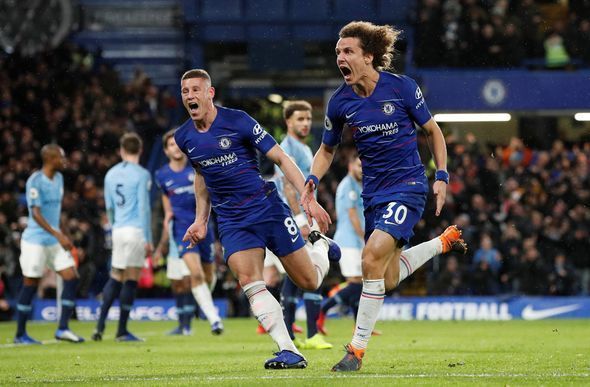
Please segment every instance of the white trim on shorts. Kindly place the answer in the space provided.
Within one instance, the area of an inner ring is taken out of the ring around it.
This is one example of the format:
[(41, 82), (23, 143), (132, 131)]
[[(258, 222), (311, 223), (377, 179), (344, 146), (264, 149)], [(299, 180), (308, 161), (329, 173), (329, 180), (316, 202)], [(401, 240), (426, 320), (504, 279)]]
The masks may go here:
[(181, 280), (185, 277), (191, 274), (189, 269), (185, 262), (183, 258), (168, 257), (167, 262), (167, 269), (166, 274), (168, 279), (173, 280)]
[(19, 259), (23, 276), (30, 278), (39, 278), (43, 277), (44, 270), (46, 266), (57, 272), (71, 267), (75, 267), (75, 262), (72, 256), (58, 243), (51, 245), (44, 245), (31, 243), (21, 238), (21, 254)]

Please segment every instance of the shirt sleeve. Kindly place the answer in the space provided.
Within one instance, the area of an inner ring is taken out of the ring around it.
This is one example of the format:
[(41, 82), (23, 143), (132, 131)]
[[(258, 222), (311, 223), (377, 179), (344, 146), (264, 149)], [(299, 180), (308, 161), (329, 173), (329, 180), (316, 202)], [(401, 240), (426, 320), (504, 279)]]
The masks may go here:
[(111, 190), (111, 187), (110, 180), (108, 172), (105, 178), (104, 187), (105, 206), (107, 210), (114, 208), (114, 204), (113, 197)]
[(149, 174), (146, 170), (142, 177), (139, 188), (138, 197), (138, 205), (144, 231), (144, 235), (146, 242), (150, 243), (152, 242), (151, 221), (151, 211), (149, 197), (152, 182)]
[(162, 180), (162, 176), (159, 170), (157, 170), (154, 174), (154, 181), (156, 186), (159, 190), (163, 192), (163, 187), (162, 189), (163, 184)]
[(415, 81), (411, 78), (404, 76), (404, 85), (402, 89), (402, 96), (404, 100), (404, 103), (410, 116), (414, 122), (421, 126), (430, 120), (432, 117), (420, 88)]
[(277, 144), (276, 140), (255, 120), (247, 114), (243, 112), (243, 117), (241, 121), (241, 127), (246, 138), (249, 143), (262, 153), (265, 154), (272, 148)]
[(356, 201), (358, 200), (358, 196), (356, 192), (350, 184), (349, 181), (346, 181), (342, 193), (342, 202), (345, 208), (348, 209), (352, 208), (356, 208)]
[(340, 116), (336, 101), (334, 96), (332, 96), (328, 104), (328, 105), (324, 122), (324, 131), (323, 135), (322, 142), (327, 145), (333, 147), (337, 145), (341, 142), (343, 129), (345, 121)]
[(36, 207), (41, 207), (42, 200), (41, 195), (41, 189), (39, 181), (40, 179), (35, 178), (29, 180), (26, 185), (26, 196), (27, 204), (29, 208)]

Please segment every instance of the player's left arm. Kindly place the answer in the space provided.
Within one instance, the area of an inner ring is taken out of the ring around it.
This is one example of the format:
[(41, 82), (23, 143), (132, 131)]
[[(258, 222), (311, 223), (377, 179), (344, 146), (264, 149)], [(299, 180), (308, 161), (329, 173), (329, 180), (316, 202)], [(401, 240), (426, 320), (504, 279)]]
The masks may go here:
[(206, 238), (209, 218), (211, 209), (211, 203), (209, 193), (206, 186), (204, 178), (199, 169), (195, 168), (194, 188), (196, 201), (195, 220), (193, 224), (188, 228), (183, 238), (183, 241), (189, 241), (189, 248), (191, 248)]
[[(434, 159), (437, 171), (444, 171), (448, 177), (447, 168), (447, 151), (444, 136), (439, 126), (433, 118), (432, 118), (422, 125), (422, 127), (427, 138), (427, 142)], [(446, 197), (447, 181), (443, 180), (437, 178), (433, 186), (433, 192), (436, 198), (436, 216), (439, 216), (445, 202)]]
[[(292, 185), (296, 189), (299, 194), (303, 194), (305, 183), (305, 179), (301, 171), (293, 161), (280, 146), (277, 144), (266, 153), (266, 157), (275, 163), (281, 170), (286, 178)], [(317, 202), (313, 196), (310, 200), (310, 206), (315, 207), (316, 211), (314, 211), (315, 217), (319, 224), (321, 232), (326, 232), (329, 226), (332, 222), (328, 214)]]

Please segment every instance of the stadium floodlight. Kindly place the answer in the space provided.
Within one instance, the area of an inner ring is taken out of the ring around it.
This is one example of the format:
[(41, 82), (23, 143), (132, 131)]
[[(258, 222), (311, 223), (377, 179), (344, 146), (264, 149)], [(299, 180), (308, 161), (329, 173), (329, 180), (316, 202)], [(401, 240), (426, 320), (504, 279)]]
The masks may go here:
[(590, 112), (579, 112), (574, 115), (575, 120), (580, 121), (590, 121)]
[(273, 93), (268, 95), (268, 100), (272, 102), (277, 104), (281, 104), (283, 101), (283, 97), (279, 94)]
[(438, 122), (506, 122), (511, 120), (511, 115), (508, 113), (444, 113), (434, 114), (434, 119)]

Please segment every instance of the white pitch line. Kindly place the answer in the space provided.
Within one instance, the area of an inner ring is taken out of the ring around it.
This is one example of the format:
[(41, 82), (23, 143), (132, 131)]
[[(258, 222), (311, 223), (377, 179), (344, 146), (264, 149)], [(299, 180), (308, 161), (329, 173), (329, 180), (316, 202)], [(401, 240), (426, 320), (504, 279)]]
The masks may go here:
[[(160, 381), (167, 381), (171, 382), (182, 381), (191, 381), (196, 382), (200, 381), (213, 382), (236, 381), (275, 380), (306, 380), (321, 379), (325, 380), (348, 379), (413, 379), (436, 378), (444, 377), (447, 378), (522, 378), (538, 380), (568, 377), (590, 377), (589, 373), (578, 374), (564, 373), (538, 374), (511, 374), (499, 373), (495, 374), (491, 373), (473, 374), (454, 374), (450, 373), (442, 374), (364, 374), (349, 374), (341, 375), (337, 374), (323, 375), (261, 375), (249, 377), (237, 376), (201, 377), (193, 377), (186, 375), (181, 376), (147, 377), (101, 377), (99, 381), (106, 382), (122, 382), (137, 381), (141, 382)], [(43, 382), (50, 384), (54, 383), (89, 382), (89, 379), (77, 378), (63, 378)], [(18, 382), (27, 382), (25, 377)]]

